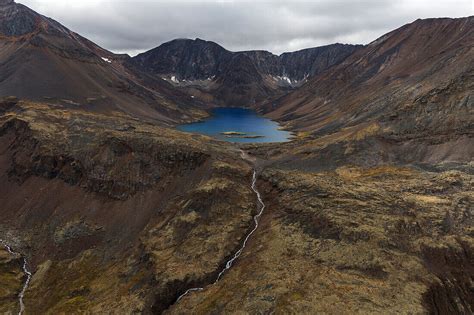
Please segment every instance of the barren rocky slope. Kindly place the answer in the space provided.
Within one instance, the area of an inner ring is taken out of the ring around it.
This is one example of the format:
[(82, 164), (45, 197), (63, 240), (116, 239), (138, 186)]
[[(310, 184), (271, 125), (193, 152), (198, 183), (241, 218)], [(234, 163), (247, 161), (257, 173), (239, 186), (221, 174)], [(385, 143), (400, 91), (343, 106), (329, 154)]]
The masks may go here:
[(286, 121), (287, 127), (299, 130), (301, 137), (306, 139), (303, 145), (299, 145), (292, 151), (303, 161), (314, 160), (306, 165), (324, 167), (329, 156), (333, 164), (341, 165), (350, 162), (372, 165), (382, 162), (389, 163), (418, 163), (429, 164), (469, 162), (474, 154), (473, 132), (474, 98), (474, 17), (455, 19), (436, 19), (418, 20), (386, 35), (350, 56), (340, 65), (315, 78), (296, 91), (280, 99), (267, 104), (263, 109), (271, 118)]
[(116, 55), (98, 46), (74, 32), (69, 30), (57, 22), (41, 15), (23, 5), (10, 1), (4, 1), (0, 6), (0, 96), (13, 96), (38, 101), (42, 101), (69, 106), (78, 106), (101, 112), (122, 111), (143, 119), (147, 119), (169, 124), (185, 120), (190, 120), (204, 115), (190, 97), (176, 90), (162, 80), (153, 80), (138, 70), (125, 64), (130, 57), (123, 55)]
[[(435, 96), (436, 90), (445, 88), (452, 82), (458, 80), (457, 84), (470, 84), (468, 77), (472, 74), (474, 63), (474, 33), (473, 29), (474, 17), (453, 19), (428, 19), (415, 21), (385, 35), (359, 50), (338, 65), (321, 75), (317, 76), (298, 90), (267, 105), (272, 117), (290, 121), (299, 129), (323, 132), (330, 129), (336, 129), (378, 119), (384, 116), (390, 116), (429, 95)], [(430, 103), (425, 102), (424, 106), (434, 106), (438, 100), (433, 97)], [(459, 87), (464, 90), (470, 86)], [(449, 92), (457, 92), (455, 88)]]

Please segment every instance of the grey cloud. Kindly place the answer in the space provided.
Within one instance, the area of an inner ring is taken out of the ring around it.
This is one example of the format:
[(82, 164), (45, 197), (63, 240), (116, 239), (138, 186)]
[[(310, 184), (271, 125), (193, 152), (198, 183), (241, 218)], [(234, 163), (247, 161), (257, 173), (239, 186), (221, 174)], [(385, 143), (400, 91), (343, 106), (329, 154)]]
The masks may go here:
[(140, 0), (102, 0), (90, 1), (24, 0), (20, 1), (45, 15), (55, 19), (106, 48), (116, 52), (128, 52), (134, 54), (157, 46), (162, 43), (175, 38), (201, 38), (214, 41), (231, 50), (265, 49), (277, 53), (338, 42), (365, 44), (395, 28), (419, 18), (448, 16), (455, 17), (472, 15), (472, 7), (471, 0), (447, 0), (443, 1), (423, 0), (393, 0), (389, 1), (377, 0), (315, 0), (311, 1), (297, 0), (290, 1), (274, 0), (259, 1), (185, 0), (164, 1)]

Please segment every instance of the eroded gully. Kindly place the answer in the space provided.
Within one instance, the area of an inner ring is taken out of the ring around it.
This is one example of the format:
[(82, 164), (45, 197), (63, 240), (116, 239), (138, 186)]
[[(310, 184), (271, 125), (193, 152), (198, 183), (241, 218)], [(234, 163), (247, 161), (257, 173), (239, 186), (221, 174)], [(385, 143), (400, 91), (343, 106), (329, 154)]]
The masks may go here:
[[(258, 202), (258, 206), (259, 210), (257, 214), (253, 217), (254, 225), (253, 229), (247, 234), (241, 246), (234, 254), (231, 259), (226, 262), (225, 266), (222, 271), (221, 270), (213, 284), (216, 284), (222, 277), (232, 266), (234, 262), (238, 259), (246, 247), (248, 242), (251, 237), (257, 230), (259, 226), (260, 219), (266, 207), (262, 199), (261, 195), (256, 186), (257, 178), (257, 173), (256, 169), (254, 169), (251, 188), (257, 196)], [(204, 287), (194, 287), (196, 288), (191, 288), (186, 291), (177, 298), (175, 304), (179, 302), (182, 298), (188, 295), (193, 292), (200, 291), (204, 290)], [(241, 157), (245, 160), (252, 160), (244, 151), (241, 151)]]
[[(24, 283), (21, 291), (18, 296), (19, 303), (20, 309), (18, 314), (21, 315), (23, 314), (25, 310), (25, 306), (23, 301), (25, 294), (30, 282), (32, 275), (32, 274), (28, 269), (28, 264), (26, 258), (23, 258), (22, 270), (26, 276), (26, 279)], [(0, 244), (3, 245), (6, 250), (13, 256), (21, 255), (20, 254), (13, 251), (11, 247), (7, 243), (2, 240), (0, 240)]]

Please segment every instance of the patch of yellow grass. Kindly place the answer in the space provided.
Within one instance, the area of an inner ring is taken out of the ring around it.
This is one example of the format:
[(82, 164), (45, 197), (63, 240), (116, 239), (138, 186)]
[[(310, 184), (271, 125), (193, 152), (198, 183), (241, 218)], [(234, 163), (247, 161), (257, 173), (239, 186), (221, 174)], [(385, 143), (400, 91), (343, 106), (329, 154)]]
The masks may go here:
[(362, 177), (369, 177), (385, 175), (392, 176), (409, 176), (414, 174), (414, 170), (406, 167), (402, 167), (390, 165), (385, 165), (366, 169), (357, 167), (345, 166), (340, 167), (336, 169), (336, 173), (340, 176), (346, 179), (354, 179)]
[(424, 195), (417, 195), (413, 194), (408, 198), (416, 202), (426, 203), (433, 204), (448, 204), (452, 203), (450, 201), (436, 196)]
[(232, 165), (228, 163), (220, 161), (215, 161), (212, 166), (214, 170), (232, 170), (237, 171), (235, 170), (240, 170), (240, 168), (234, 165)]
[(349, 135), (348, 140), (352, 140), (359, 141), (371, 136), (372, 136), (378, 133), (380, 129), (380, 126), (376, 123), (372, 123), (362, 129), (358, 130), (350, 136)]
[(196, 190), (198, 192), (204, 192), (208, 193), (212, 191), (221, 191), (226, 189), (230, 186), (231, 182), (223, 178), (213, 178), (201, 184)]

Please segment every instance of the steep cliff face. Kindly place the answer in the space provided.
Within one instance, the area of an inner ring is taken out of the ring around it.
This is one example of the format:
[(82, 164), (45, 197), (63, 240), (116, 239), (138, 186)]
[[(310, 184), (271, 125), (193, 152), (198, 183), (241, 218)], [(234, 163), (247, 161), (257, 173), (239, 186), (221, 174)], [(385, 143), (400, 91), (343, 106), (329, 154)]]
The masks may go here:
[(363, 46), (357, 45), (334, 44), (315, 48), (306, 49), (290, 53), (285, 53), (280, 56), (281, 63), (283, 64), (283, 73), (293, 80), (300, 81), (320, 74), (331, 67), (340, 63), (354, 52)]
[(217, 77), (216, 82), (217, 87), (213, 93), (215, 94), (218, 99), (226, 99), (226, 106), (251, 106), (258, 102), (260, 102), (269, 97), (273, 91), (265, 85), (264, 80), (251, 58), (245, 55), (237, 55), (232, 58), (222, 76)]
[[(292, 53), (288, 53), (278, 56), (266, 51), (255, 51), (231, 52), (213, 42), (198, 39), (194, 40), (178, 39), (167, 43), (133, 58), (133, 63), (137, 64), (142, 69), (166, 80), (176, 86), (192, 92), (192, 89), (197, 89), (204, 93), (211, 94), (217, 104), (232, 106), (251, 106), (267, 98), (287, 93), (289, 89), (295, 88), (305, 83), (307, 79), (324, 71), (340, 62), (362, 46), (336, 44), (327, 46), (308, 49)], [(232, 73), (232, 83), (225, 77)], [(247, 82), (240, 86), (240, 82)], [(246, 84), (251, 80), (252, 84)]]

